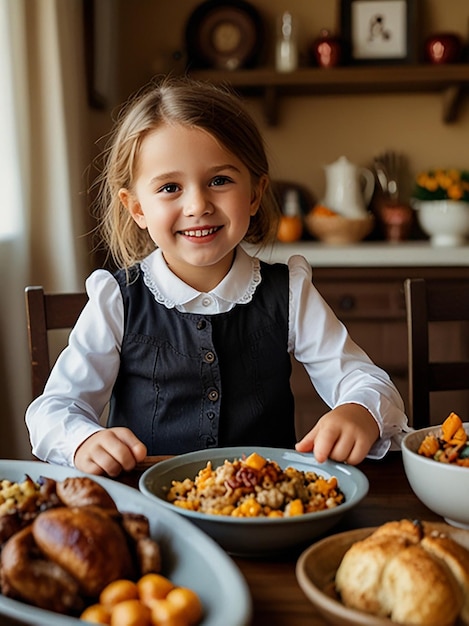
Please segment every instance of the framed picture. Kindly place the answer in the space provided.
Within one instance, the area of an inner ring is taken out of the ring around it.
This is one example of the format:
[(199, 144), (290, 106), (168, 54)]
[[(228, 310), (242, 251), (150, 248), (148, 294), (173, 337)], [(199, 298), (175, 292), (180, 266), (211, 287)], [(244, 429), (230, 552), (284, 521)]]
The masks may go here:
[(416, 0), (341, 0), (341, 35), (346, 47), (346, 56), (350, 64), (388, 64), (411, 63), (416, 62)]

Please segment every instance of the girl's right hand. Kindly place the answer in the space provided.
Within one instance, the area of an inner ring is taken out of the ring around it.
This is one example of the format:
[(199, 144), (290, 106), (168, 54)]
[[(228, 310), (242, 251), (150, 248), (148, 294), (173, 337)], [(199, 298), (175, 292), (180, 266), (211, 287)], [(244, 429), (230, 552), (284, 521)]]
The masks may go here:
[(371, 447), (379, 436), (379, 428), (375, 419), (365, 407), (354, 403), (346, 403), (335, 408), (323, 415), (312, 429), (295, 446), (296, 450), (302, 452), (313, 452), (317, 461), (321, 463), (328, 458), (338, 462), (345, 462), (352, 465), (357, 465), (366, 457)]
[(144, 459), (147, 452), (146, 447), (135, 435), (131, 430), (125, 427), (114, 427), (98, 431), (86, 439), (76, 450), (74, 459), (75, 467), (84, 472), (97, 475), (106, 474), (112, 477), (116, 477), (123, 471), (131, 471), (137, 463)]

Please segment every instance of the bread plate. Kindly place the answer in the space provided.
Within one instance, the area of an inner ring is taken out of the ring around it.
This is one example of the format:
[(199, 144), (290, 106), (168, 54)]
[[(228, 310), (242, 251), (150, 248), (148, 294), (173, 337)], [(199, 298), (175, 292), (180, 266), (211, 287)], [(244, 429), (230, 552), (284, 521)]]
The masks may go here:
[[(339, 600), (334, 587), (335, 574), (345, 553), (355, 542), (363, 540), (376, 530), (376, 527), (369, 527), (332, 535), (312, 545), (301, 554), (296, 564), (296, 575), (298, 583), (309, 600), (328, 621), (335, 626), (393, 626), (396, 622), (360, 611), (348, 608)], [(444, 523), (425, 522), (426, 526), (452, 537), (457, 542), (469, 549), (469, 531), (455, 528)]]
[[(152, 538), (159, 541), (162, 553), (163, 573), (177, 585), (190, 587), (198, 593), (204, 608), (204, 616), (200, 626), (244, 626), (250, 623), (252, 609), (250, 595), (245, 581), (235, 564), (213, 540), (192, 524), (177, 514), (165, 509), (133, 488), (104, 477), (93, 476), (108, 492), (121, 512), (133, 512), (143, 514), (149, 519)], [(78, 619), (38, 608), (0, 595), (0, 614), (35, 626), (77, 626), (84, 623)], [(35, 481), (41, 476), (60, 481), (70, 476), (85, 475), (74, 469), (34, 461), (0, 460), (0, 480), (6, 479), (15, 482), (22, 482), (27, 474)]]

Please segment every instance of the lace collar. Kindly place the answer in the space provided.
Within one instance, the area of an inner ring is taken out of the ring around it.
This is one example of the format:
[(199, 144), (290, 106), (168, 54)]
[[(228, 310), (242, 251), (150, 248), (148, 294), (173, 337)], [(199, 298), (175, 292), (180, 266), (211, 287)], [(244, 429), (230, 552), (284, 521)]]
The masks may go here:
[[(201, 293), (181, 280), (169, 269), (159, 248), (144, 259), (140, 264), (145, 284), (158, 302), (169, 308), (182, 307), (191, 301), (199, 297)], [(251, 301), (257, 287), (261, 281), (260, 260), (249, 255), (242, 247), (238, 246), (234, 263), (226, 276), (209, 294), (217, 299), (234, 304), (246, 304)]]

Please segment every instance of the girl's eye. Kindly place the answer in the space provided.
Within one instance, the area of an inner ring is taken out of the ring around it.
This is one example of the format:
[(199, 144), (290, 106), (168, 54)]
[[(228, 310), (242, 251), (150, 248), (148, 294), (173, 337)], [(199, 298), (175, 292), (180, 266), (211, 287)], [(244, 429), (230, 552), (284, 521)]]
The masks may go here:
[(226, 176), (218, 176), (213, 179), (211, 184), (214, 186), (222, 186), (232, 181), (231, 180), (230, 178)]
[(169, 193), (174, 193), (178, 191), (179, 190), (179, 186), (177, 184), (173, 183), (170, 183), (165, 185), (159, 189), (160, 192)]

